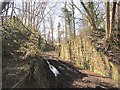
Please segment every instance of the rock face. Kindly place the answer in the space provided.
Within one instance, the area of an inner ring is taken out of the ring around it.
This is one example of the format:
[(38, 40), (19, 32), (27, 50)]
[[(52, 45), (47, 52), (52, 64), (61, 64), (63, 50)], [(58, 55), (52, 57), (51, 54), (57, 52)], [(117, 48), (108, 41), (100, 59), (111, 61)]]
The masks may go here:
[[(65, 60), (69, 60), (70, 62), (74, 63), (83, 68), (86, 69), (93, 71), (101, 75), (108, 77), (115, 79), (114, 80), (120, 81), (120, 80), (118, 80), (118, 77), (120, 77), (120, 72), (118, 72), (119, 66), (120, 65), (113, 62), (109, 60), (111, 59), (106, 55), (105, 55), (103, 51), (98, 49), (101, 48), (99, 49), (102, 49), (101, 45), (97, 45), (100, 47), (97, 47), (97, 49), (91, 42), (91, 40), (89, 35), (84, 35), (84, 33), (82, 33), (82, 35), (78, 37), (77, 37), (73, 40), (71, 41), (71, 45), (68, 45), (70, 44), (66, 42), (62, 42), (61, 45), (61, 53), (60, 55), (61, 59)], [(70, 56), (70, 51), (69, 46), (71, 49), (71, 57)], [(99, 44), (101, 44), (100, 42)], [(71, 59), (70, 61), (70, 57)], [(99, 42), (99, 39), (98, 40)]]

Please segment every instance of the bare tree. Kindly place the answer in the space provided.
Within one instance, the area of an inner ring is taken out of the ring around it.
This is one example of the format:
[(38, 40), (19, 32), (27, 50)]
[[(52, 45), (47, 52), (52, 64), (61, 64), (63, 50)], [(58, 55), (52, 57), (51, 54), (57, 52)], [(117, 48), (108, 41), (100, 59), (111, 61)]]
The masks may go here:
[(58, 45), (59, 43), (58, 48), (58, 58), (60, 55), (60, 39), (61, 37), (60, 32), (60, 28), (61, 26), (59, 21), (58, 26)]
[(97, 31), (98, 29), (96, 26), (94, 19), (93, 6), (93, 2), (91, 2), (89, 3), (90, 7), (90, 10), (86, 7), (82, 0), (80, 0), (81, 2), (81, 4), (85, 10), (88, 15), (88, 19), (91, 25), (93, 30)]
[[(9, 6), (10, 0), (7, 1), (9, 2), (5, 2), (4, 0), (1, 2), (0, 9), (0, 14), (4, 13), (2, 12), (3, 10), (7, 12), (9, 8)], [(7, 5), (7, 9), (6, 7)]]
[(118, 29), (120, 33), (120, 0), (118, 3), (118, 9), (117, 7), (118, 15), (117, 13), (118, 21)]
[(71, 1), (72, 5), (71, 3), (72, 9), (72, 31), (73, 29), (74, 39), (76, 35), (75, 24), (75, 14), (74, 1), (72, 0)]
[(53, 37), (54, 33), (54, 27), (55, 17), (53, 12), (51, 11), (49, 14), (48, 20), (49, 18), (48, 22), (49, 21), (50, 30), (51, 34), (51, 40), (53, 44), (54, 41), (54, 35)]
[(67, 42), (67, 37), (68, 39), (67, 34), (68, 33), (67, 26), (67, 19), (66, 21), (67, 17), (67, 13), (66, 10), (67, 12), (66, 5), (67, 2), (65, 0), (64, 5), (64, 11), (65, 23), (65, 38)]
[(116, 8), (116, 2), (113, 2), (112, 13), (111, 22), (110, 27), (109, 38), (113, 37), (112, 36), (112, 32), (114, 28), (115, 22), (114, 24), (115, 20)]
[(40, 1), (38, 2), (30, 0), (27, 2), (26, 2), (23, 0), (22, 3), (22, 8), (18, 8), (17, 6), (17, 9), (21, 10), (21, 18), (19, 19), (23, 20), (24, 24), (27, 26), (28, 26), (29, 29), (36, 30), (37, 30), (37, 32), (40, 27), (40, 25), (44, 18), (46, 6), (47, 4), (47, 0), (46, 2)]
[[(116, 2), (113, 2), (112, 9), (111, 13), (112, 12), (111, 16), (110, 13), (110, 2), (107, 0), (106, 5), (106, 40), (111, 39), (112, 34), (111, 36), (111, 34), (114, 28), (115, 23), (113, 22), (115, 22), (115, 18), (116, 6)], [(111, 17), (111, 23), (110, 20), (110, 15)]]
[(107, 0), (106, 5), (106, 41), (109, 37), (110, 25), (110, 4), (109, 0)]

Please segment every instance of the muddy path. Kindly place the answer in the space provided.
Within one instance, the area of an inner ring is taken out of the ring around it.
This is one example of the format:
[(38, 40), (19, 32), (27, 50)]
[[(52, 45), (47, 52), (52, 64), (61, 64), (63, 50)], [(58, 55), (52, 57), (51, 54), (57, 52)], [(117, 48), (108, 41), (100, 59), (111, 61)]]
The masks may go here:
[(86, 70), (76, 67), (73, 65), (69, 63), (53, 58), (45, 57), (46, 58), (42, 57), (38, 60), (36, 61), (35, 70), (34, 74), (32, 78), (29, 78), (29, 75), (15, 87), (13, 88), (102, 88), (106, 89), (111, 88), (118, 88), (118, 83), (115, 81), (109, 78), (101, 76), (87, 70)]
[(12, 88), (10, 89), (19, 88), (102, 88), (106, 89), (111, 88), (118, 88), (118, 82), (106, 77), (104, 77), (93, 72), (76, 66), (72, 64), (69, 62), (64, 61), (57, 58), (57, 55), (53, 54), (53, 52), (46, 52), (45, 55), (35, 58), (35, 62), (33, 74), (31, 77), (30, 70), (30, 64), (28, 64), (28, 61), (21, 61), (19, 60), (15, 61), (12, 59), (4, 58), (4, 61), (7, 61), (3, 63), (2, 76), (3, 88)]

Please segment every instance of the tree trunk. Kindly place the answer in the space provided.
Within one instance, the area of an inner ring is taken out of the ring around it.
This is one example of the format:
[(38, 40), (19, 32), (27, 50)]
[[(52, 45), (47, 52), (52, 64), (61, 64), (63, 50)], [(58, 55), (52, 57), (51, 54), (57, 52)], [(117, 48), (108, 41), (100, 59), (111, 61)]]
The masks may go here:
[(32, 29), (32, 19), (33, 21), (32, 12), (33, 10), (32, 1), (30, 3), (30, 29)]
[(25, 24), (26, 26), (27, 16), (27, 11), (26, 13), (27, 9), (27, 2), (25, 2), (25, 10), (24, 8), (25, 12), (25, 18), (24, 16), (25, 20)]
[(53, 16), (50, 12), (50, 18), (49, 16), (50, 20), (50, 23), (51, 35), (52, 44), (54, 41), (53, 38), (54, 40), (53, 34), (54, 30), (53, 25), (54, 24), (53, 20)]
[(46, 31), (45, 22), (45, 18), (43, 21), (43, 26), (44, 36), (45, 42), (46, 40)]
[(68, 32), (67, 27), (67, 22), (66, 18), (67, 20), (66, 8), (66, 0), (65, 2), (65, 7), (64, 5), (65, 9), (65, 39), (67, 42), (67, 30)]
[(58, 57), (60, 57), (60, 46), (61, 48), (60, 43), (60, 35), (61, 37), (60, 32), (60, 21), (58, 24), (58, 44), (59, 42), (58, 49)]
[[(91, 15), (94, 14), (93, 11), (90, 14), (90, 11), (86, 7), (82, 0), (81, 0), (81, 4), (87, 13), (89, 17), (89, 21), (93, 30), (97, 31), (97, 28), (94, 20), (94, 15)], [(92, 6), (90, 10), (92, 10), (93, 7), (93, 2), (91, 6)], [(92, 14), (91, 14), (92, 13)]]
[(74, 33), (74, 39), (76, 35), (75, 24), (75, 17), (74, 16), (75, 12), (74, 8), (74, 4), (73, 0), (71, 0), (72, 4), (72, 29)]
[(115, 18), (116, 6), (116, 2), (113, 2), (112, 15), (110, 28), (109, 37), (110, 39), (112, 36), (112, 32), (114, 28), (114, 23), (115, 25), (114, 21), (115, 23)]
[[(30, 27), (30, 13), (28, 13), (28, 27)], [(28, 2), (28, 11), (30, 11), (30, 2)]]
[(118, 3), (119, 7), (118, 5), (118, 17), (117, 15), (118, 19), (118, 29), (120, 33), (120, 0)]
[(36, 26), (35, 22), (36, 18), (35, 13), (36, 9), (35, 11), (36, 7), (35, 4), (37, 3), (34, 1), (33, 9), (32, 14), (33, 20), (32, 24), (33, 30), (37, 31), (36, 30), (35, 26)]
[(22, 5), (22, 11), (23, 9), (21, 17), (22, 22), (24, 22), (24, 11), (25, 13), (24, 8), (24, 0), (23, 0)]
[(97, 30), (96, 25), (96, 21), (95, 23), (94, 16), (95, 16), (94, 13), (94, 7), (93, 2), (89, 2), (89, 8), (91, 16), (91, 22), (92, 30)]
[(110, 25), (110, 6), (109, 8), (110, 4), (108, 0), (107, 0), (106, 5), (106, 32), (105, 30), (106, 34), (106, 41), (109, 37)]

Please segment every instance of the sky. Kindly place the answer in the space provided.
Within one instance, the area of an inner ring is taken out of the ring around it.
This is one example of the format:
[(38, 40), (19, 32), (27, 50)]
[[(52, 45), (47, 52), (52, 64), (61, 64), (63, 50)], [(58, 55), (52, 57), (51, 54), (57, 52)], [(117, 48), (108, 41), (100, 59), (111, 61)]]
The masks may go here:
[[(65, 0), (49, 0), (51, 5), (53, 6), (57, 1), (58, 3), (52, 10), (54, 13), (55, 18), (54, 23), (54, 38), (57, 39), (57, 37), (58, 31), (57, 33), (58, 29), (57, 27), (59, 22), (62, 24), (60, 25), (64, 25), (64, 22), (62, 22), (61, 17), (58, 17), (62, 14), (61, 10), (62, 12), (61, 8), (65, 6), (64, 5), (63, 3)], [(22, 3), (20, 2), (24, 0), (13, 0), (15, 1), (16, 6), (19, 8), (22, 6), (20, 4)], [(75, 17), (78, 16), (80, 17), (80, 15), (79, 11), (75, 8)], [(78, 7), (80, 5), (80, 1), (78, 0), (74, 0), (74, 2)], [(11, 7), (8, 12), (9, 16), (11, 13), (11, 9), (12, 11)], [(42, 2), (45, 1), (49, 1), (47, 0), (35, 0), (38, 1)], [(46, 14), (49, 10), (47, 6), (46, 12)], [(23, 1), (28, 2), (30, 0), (25, 0)], [(66, 3), (70, 2), (70, 0), (66, 0), (68, 2)], [(43, 30), (43, 27), (40, 28)], [(61, 28), (62, 31), (64, 28)], [(18, 11), (17, 9), (16, 12)], [(77, 29), (77, 24), (76, 27)], [(50, 28), (45, 28), (48, 29)], [(45, 30), (48, 31), (50, 30)], [(12, 1), (14, 1), (12, 0), (10, 0)], [(48, 27), (47, 25), (46, 27)], [(46, 33), (48, 33), (47, 31)], [(87, 0), (85, 0), (85, 1), (86, 1)], [(79, 29), (79, 28), (78, 27), (78, 29)]]
[[(107, 0), (81, 0), (85, 2), (91, 1), (96, 2), (100, 1), (98, 2), (105, 2)], [(61, 1), (66, 1), (64, 0), (51, 0), (52, 2)], [(6, 2), (10, 0), (0, 0), (0, 2), (3, 1), (5, 1)], [(23, 1), (21, 0), (14, 0), (14, 1), (18, 2), (19, 1)], [(111, 2), (116, 1), (114, 0), (108, 0)], [(37, 0), (40, 1), (48, 1), (46, 0)], [(30, 0), (23, 0), (27, 2), (28, 1)], [(74, 0), (75, 2), (79, 0)], [(120, 0), (115, 0), (118, 2)], [(67, 1), (69, 0), (65, 0)]]
[[(65, 6), (64, 5), (62, 2), (66, 1), (64, 0), (49, 0), (51, 5), (54, 5), (55, 2), (60, 2), (55, 6), (56, 7), (51, 10), (54, 12), (55, 18), (54, 23), (55, 21), (54, 28), (54, 38), (57, 39), (57, 27), (59, 22), (64, 25), (64, 23), (62, 23), (62, 21), (60, 17), (58, 16), (60, 16), (62, 12), (61, 13), (61, 8)], [(13, 0), (15, 1), (17, 7), (21, 7), (20, 6), (21, 1), (23, 1), (23, 0)], [(81, 8), (80, 4), (80, 0), (74, 0), (74, 3)], [(75, 16), (79, 16), (80, 18), (80, 14), (79, 11), (75, 8)], [(92, 0), (95, 1), (100, 1), (98, 2), (102, 1), (100, 2), (105, 2), (105, 0)], [(35, 0), (38, 1), (42, 2), (45, 1), (49, 1), (47, 0)], [(11, 13), (11, 7), (8, 12), (9, 16)], [(90, 1), (88, 0), (82, 0), (85, 2)], [(28, 2), (30, 0), (24, 0), (25, 1)], [(48, 7), (46, 13), (49, 11)], [(68, 2), (71, 0), (66, 0)], [(77, 26), (76, 24), (76, 28), (80, 29), (77, 27)], [(112, 1), (114, 0), (109, 0)], [(8, 0), (4, 0), (6, 1)], [(12, 1), (14, 1), (12, 0), (10, 0)], [(61, 29), (63, 29), (62, 27)], [(1, 1), (3, 0), (0, 0)], [(17, 13), (17, 10), (16, 11)], [(48, 30), (47, 29), (47, 31), (48, 31)]]

